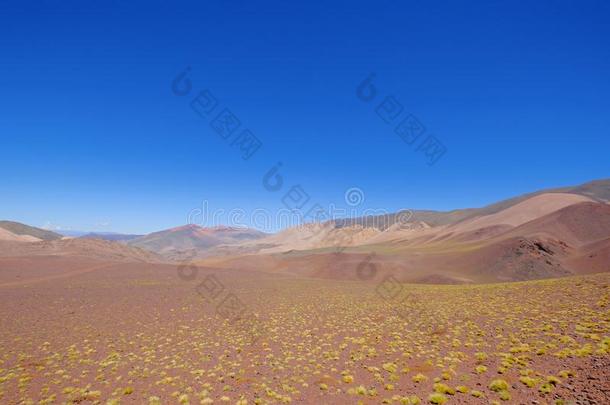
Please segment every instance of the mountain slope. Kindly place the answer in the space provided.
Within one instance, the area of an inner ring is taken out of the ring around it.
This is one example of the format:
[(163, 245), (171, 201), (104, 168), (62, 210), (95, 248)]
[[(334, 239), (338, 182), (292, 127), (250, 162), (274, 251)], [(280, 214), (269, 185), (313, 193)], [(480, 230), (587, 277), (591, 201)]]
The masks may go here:
[(583, 274), (601, 272), (610, 272), (610, 238), (607, 238), (584, 246), (575, 254), (566, 261), (567, 265), (571, 268), (576, 269)]
[(161, 254), (170, 256), (175, 255), (181, 252), (194, 250), (195, 255), (196, 254), (219, 245), (224, 245), (237, 244), (262, 238), (268, 234), (256, 230), (245, 228), (221, 227), (205, 228), (195, 225), (188, 225), (153, 233), (128, 241), (127, 245), (138, 247)]
[(610, 205), (602, 203), (590, 202), (584, 202), (563, 208), (543, 217), (538, 218), (513, 229), (506, 234), (511, 235), (519, 235), (534, 236), (557, 239), (576, 247), (591, 243), (606, 238), (610, 236)]
[(18, 235), (11, 232), (3, 228), (0, 228), (0, 241), (23, 242), (30, 242), (39, 241), (40, 239), (31, 236), (25, 235)]
[(143, 235), (129, 234), (125, 234), (106, 232), (91, 232), (78, 237), (80, 238), (89, 239), (99, 239), (111, 241), (128, 241), (145, 236)]
[(610, 179), (601, 179), (585, 183), (581, 185), (545, 189), (500, 201), (481, 208), (471, 214), (471, 216), (486, 215), (494, 214), (535, 196), (542, 194), (555, 193), (559, 193), (580, 195), (599, 202), (610, 202)]
[(183, 226), (145, 235), (92, 234), (76, 239), (66, 239), (54, 233), (8, 221), (0, 222), (0, 256), (49, 256), (82, 257), (96, 260), (142, 262), (197, 260), (211, 266), (268, 271), (311, 277), (359, 280), (358, 268), (372, 264), (377, 271), (372, 280), (391, 274), (402, 281), (436, 283), (467, 283), (523, 280), (555, 277), (609, 270), (610, 246), (610, 180), (599, 180), (578, 186), (539, 191), (499, 202), (485, 207), (442, 212), (426, 210), (407, 211), (386, 215), (337, 220), (296, 226), (271, 235), (247, 228)]
[[(462, 219), (450, 224), (434, 225), (414, 219), (407, 223), (398, 222), (386, 227), (374, 224), (368, 219), (355, 225), (348, 220), (335, 221), (292, 228), (256, 241), (240, 245), (253, 248), (223, 252), (224, 257), (209, 257), (200, 263), (212, 266), (291, 273), (299, 276), (351, 280), (361, 279), (357, 268), (372, 264), (376, 270), (373, 279), (379, 280), (390, 274), (399, 279), (408, 282), (439, 283), (464, 283), (518, 281), (610, 270), (610, 205), (603, 201), (605, 181), (574, 188), (578, 193), (565, 192), (570, 190), (530, 193), (527, 198), (514, 199), (509, 203), (495, 205), (494, 209), (478, 211), (487, 213), (464, 219), (465, 212), (458, 211)], [(346, 248), (338, 251), (338, 245)], [(213, 256), (214, 249), (207, 251)]]
[(154, 263), (164, 261), (161, 257), (156, 254), (140, 248), (128, 246), (121, 243), (96, 239), (71, 239), (66, 238), (58, 240), (43, 241), (28, 243), (4, 242), (0, 243), (0, 256), (5, 257), (61, 256), (64, 257), (75, 257), (92, 260), (115, 262), (143, 262)]
[[(557, 193), (577, 195), (582, 196), (590, 200), (607, 203), (610, 202), (610, 179), (599, 179), (579, 185), (540, 190), (535, 192), (525, 194), (500, 201), (480, 208), (470, 208), (447, 211), (421, 210), (411, 210), (412, 214), (411, 220), (424, 222), (431, 226), (437, 226), (450, 225), (471, 219), (475, 217), (495, 214), (509, 208), (533, 197), (543, 194)], [(335, 220), (337, 226), (361, 225), (367, 227), (375, 227), (384, 230), (399, 221), (401, 217), (400, 213), (393, 213), (384, 215), (352, 218)]]
[[(20, 223), (11, 221), (0, 221), (0, 228), (1, 228), (15, 235), (36, 238), (31, 240), (54, 240), (61, 239), (62, 235), (46, 230), (34, 227)], [(24, 240), (28, 240), (27, 238)]]
[(501, 211), (491, 214), (479, 216), (471, 219), (462, 221), (447, 229), (457, 233), (465, 232), (500, 225), (518, 226), (546, 215), (566, 207), (583, 202), (592, 202), (590, 198), (581, 195), (565, 193), (546, 193), (539, 194), (519, 202)]

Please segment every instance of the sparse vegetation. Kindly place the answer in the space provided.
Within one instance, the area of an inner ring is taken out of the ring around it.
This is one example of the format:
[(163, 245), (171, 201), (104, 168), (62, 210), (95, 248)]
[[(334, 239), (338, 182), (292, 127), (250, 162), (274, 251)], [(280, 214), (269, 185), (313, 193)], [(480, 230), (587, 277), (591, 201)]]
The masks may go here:
[[(116, 310), (124, 304), (91, 290), (79, 297), (83, 311), (63, 320), (71, 333), (45, 334), (44, 341), (23, 328), (35, 319), (25, 318), (0, 335), (0, 402), (78, 403), (83, 402), (168, 404), (282, 404), (302, 401), (319, 403), (336, 402), (406, 404), (429, 403), (433, 404), (481, 402), (510, 403), (533, 397), (547, 404), (551, 394), (567, 399), (573, 394), (565, 385), (578, 386), (583, 377), (573, 371), (581, 360), (608, 360), (609, 330), (607, 309), (599, 307), (600, 296), (608, 295), (609, 275), (600, 275), (577, 279), (563, 279), (513, 284), (473, 286), (407, 286), (422, 308), (417, 318), (404, 319), (390, 315), (389, 307), (396, 304), (379, 299), (369, 284), (322, 283), (314, 280), (257, 281), (257, 294), (249, 295), (253, 287), (245, 281), (236, 281), (232, 288), (246, 298), (261, 331), (253, 341), (253, 327), (229, 322), (210, 311), (198, 297), (181, 290), (165, 295), (162, 278), (151, 283), (123, 286), (110, 283), (120, 297), (134, 295), (134, 289), (149, 291), (151, 300), (131, 299), (133, 312)], [(44, 303), (52, 310), (61, 310), (62, 301), (52, 299)], [(99, 329), (111, 315), (113, 329)], [(561, 295), (562, 299), (539, 300), (539, 296)], [(95, 307), (88, 295), (96, 296)]]

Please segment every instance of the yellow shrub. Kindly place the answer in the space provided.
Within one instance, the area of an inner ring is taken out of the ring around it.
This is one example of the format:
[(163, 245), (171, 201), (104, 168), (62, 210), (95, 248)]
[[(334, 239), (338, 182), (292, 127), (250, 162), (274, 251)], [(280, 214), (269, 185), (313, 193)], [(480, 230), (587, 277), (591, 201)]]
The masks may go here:
[(442, 383), (435, 383), (433, 386), (434, 390), (438, 393), (453, 395), (455, 394), (455, 390), (447, 385)]
[(412, 377), (412, 380), (417, 383), (419, 383), (428, 379), (429, 378), (419, 372), (418, 374)]
[(483, 393), (480, 391), (476, 390), (472, 390), (471, 393), (471, 395), (478, 398), (483, 396)]
[(434, 404), (441, 405), (447, 402), (448, 400), (446, 396), (440, 393), (432, 393), (434, 394), (430, 394), (428, 398), (429, 401)]
[(530, 388), (534, 387), (538, 382), (536, 379), (530, 377), (524, 376), (523, 376), (518, 379), (521, 381), (521, 382)]
[(392, 363), (384, 363), (382, 366), (382, 368), (388, 372), (393, 373), (397, 372), (397, 368), (396, 364)]
[(350, 375), (344, 375), (346, 376), (342, 376), (344, 377), (342, 378), (345, 383), (349, 383), (348, 384), (353, 382), (354, 381), (354, 377)]
[(544, 394), (547, 394), (551, 392), (552, 390), (552, 385), (548, 383), (544, 383), (539, 387), (538, 391)]
[(496, 392), (508, 390), (509, 386), (509, 385), (505, 380), (501, 379), (494, 379), (489, 385), (489, 389)]

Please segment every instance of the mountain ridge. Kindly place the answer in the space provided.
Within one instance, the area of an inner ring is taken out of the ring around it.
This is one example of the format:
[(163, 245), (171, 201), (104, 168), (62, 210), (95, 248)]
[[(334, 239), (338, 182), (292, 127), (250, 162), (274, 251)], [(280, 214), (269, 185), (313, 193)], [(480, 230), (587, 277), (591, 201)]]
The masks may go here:
[[(469, 283), (522, 280), (557, 277), (594, 271), (610, 271), (610, 264), (606, 260), (610, 254), (610, 179), (602, 179), (575, 186), (541, 190), (497, 202), (483, 207), (445, 211), (422, 210), (404, 211), (386, 215), (305, 223), (270, 235), (251, 228), (225, 226), (203, 227), (191, 223), (141, 236), (105, 233), (86, 235), (80, 238), (63, 238), (58, 234), (11, 222), (11, 229), (23, 231), (21, 236), (0, 227), (0, 255), (74, 255), (102, 260), (106, 256), (111, 260), (141, 261), (182, 263), (186, 261), (221, 268), (234, 268), (278, 272), (301, 276), (358, 280), (358, 267), (367, 261), (379, 271), (376, 278), (390, 274), (405, 282)], [(44, 241), (32, 235), (56, 239)]]
[(35, 227), (14, 221), (2, 220), (0, 223), (0, 228), (1, 228), (15, 235), (22, 236), (29, 236), (35, 238), (39, 240), (54, 240), (61, 239), (62, 235), (40, 228)]

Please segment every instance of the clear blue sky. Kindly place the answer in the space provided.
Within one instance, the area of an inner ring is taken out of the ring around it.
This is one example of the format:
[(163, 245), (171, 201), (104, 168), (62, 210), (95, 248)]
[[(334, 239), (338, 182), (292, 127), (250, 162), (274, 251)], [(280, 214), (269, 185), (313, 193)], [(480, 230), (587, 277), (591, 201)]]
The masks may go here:
[[(0, 217), (39, 226), (49, 223), (63, 228), (128, 232), (147, 232), (184, 224), (187, 213), (207, 199), (211, 209), (279, 210), (283, 193), (293, 184), (301, 184), (314, 202), (341, 205), (346, 188), (358, 187), (366, 193), (362, 208), (428, 208), (440, 210), (481, 205), (540, 188), (574, 184), (610, 176), (610, 4), (605, 1), (490, 1), (260, 2), (192, 1), (8, 1), (0, 4), (0, 128), (1, 146)], [(189, 106), (192, 96), (207, 87), (219, 101), (219, 108), (228, 107), (264, 144), (248, 161)], [(422, 152), (404, 142), (374, 111), (377, 104), (391, 94), (447, 147), (447, 153), (431, 167)], [(270, 192), (262, 186), (262, 176), (279, 160), (283, 163), (284, 191)], [(172, 94), (171, 81), (187, 66), (191, 67), (192, 94), (181, 97)], [(373, 71), (378, 97), (368, 104), (356, 97), (356, 86)]]

